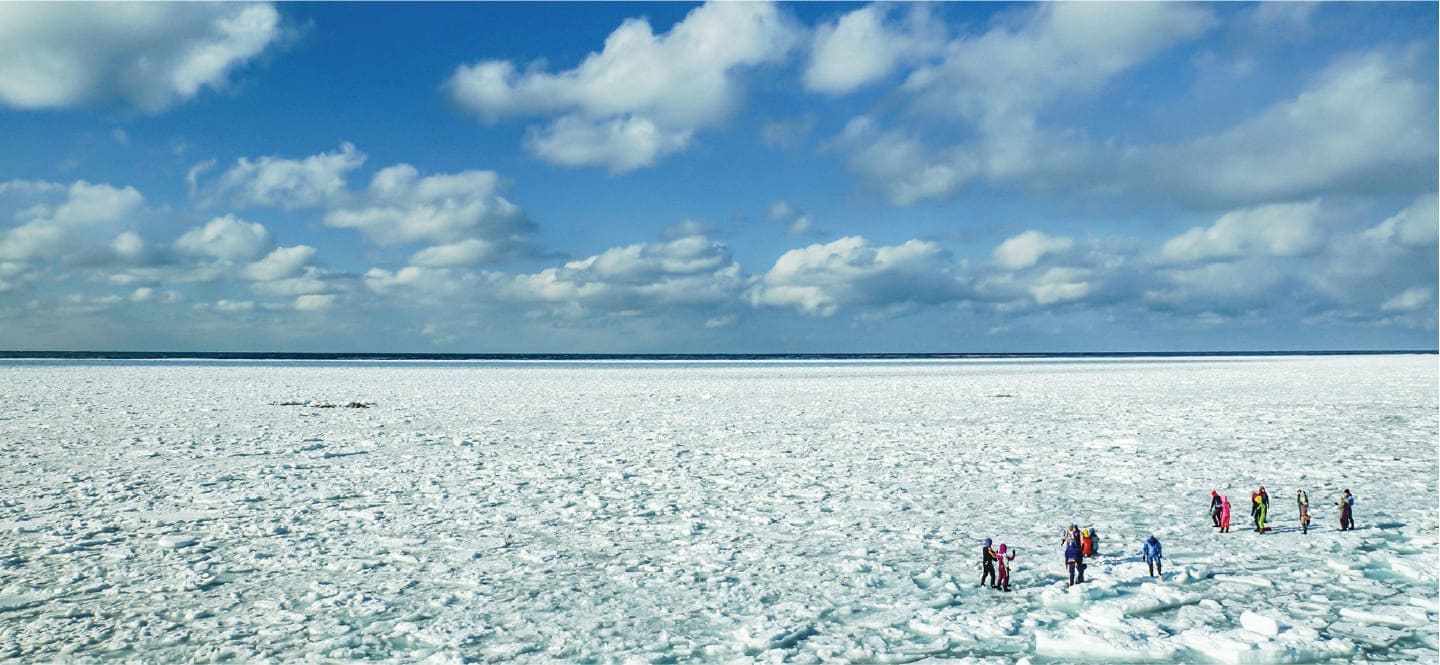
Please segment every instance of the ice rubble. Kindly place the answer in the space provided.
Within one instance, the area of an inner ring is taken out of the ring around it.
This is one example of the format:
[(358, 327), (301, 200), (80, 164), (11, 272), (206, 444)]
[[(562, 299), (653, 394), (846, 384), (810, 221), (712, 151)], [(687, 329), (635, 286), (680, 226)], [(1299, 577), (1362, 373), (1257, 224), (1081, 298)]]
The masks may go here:
[[(1343, 660), (1437, 660), (1437, 592), (1437, 370), (1433, 356), (1049, 362), (406, 364), (8, 362), (0, 369), (0, 619), (0, 658), (22, 661), (378, 661), (448, 663), (515, 660), (823, 662), (1181, 660), (1241, 663)], [(1084, 586), (1064, 589), (1058, 535), (1071, 522), (1096, 526), (1104, 540)], [(1010, 595), (977, 588), (979, 542), (987, 536), (1018, 550)], [(1246, 532), (1243, 503), (1260, 483), (1272, 491), (1272, 534)], [(1233, 534), (1214, 533), (1204, 514), (1210, 488), (1238, 499)], [(1358, 494), (1358, 531), (1338, 533), (1329, 503), (1346, 486)], [(1138, 557), (1140, 541), (1153, 532), (1166, 544), (1166, 574), (1150, 579)], [(1292, 501), (1295, 487), (1309, 489), (1315, 521), (1309, 536), (1298, 534)], [(321, 400), (374, 403), (370, 409), (272, 408), (270, 401)]]

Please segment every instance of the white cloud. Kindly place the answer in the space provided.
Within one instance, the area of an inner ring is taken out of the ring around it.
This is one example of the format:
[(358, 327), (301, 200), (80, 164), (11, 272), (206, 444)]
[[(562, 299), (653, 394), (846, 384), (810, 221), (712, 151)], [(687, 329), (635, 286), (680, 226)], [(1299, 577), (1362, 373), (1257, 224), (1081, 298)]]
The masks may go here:
[(364, 284), (373, 292), (384, 295), (399, 293), (413, 294), (423, 293), (432, 295), (454, 293), (460, 289), (464, 277), (447, 268), (429, 268), (414, 266), (407, 266), (395, 271), (378, 268), (372, 268), (363, 275)]
[(737, 317), (733, 315), (724, 315), (726, 316), (713, 317), (706, 320), (703, 324), (704, 328), (709, 329), (717, 329), (729, 327), (736, 322)]
[(398, 287), (416, 283), (425, 271), (421, 268), (413, 266), (408, 266), (397, 271), (392, 271), (380, 268), (372, 268), (366, 272), (363, 278), (366, 284), (370, 289), (379, 293), (386, 293)]
[(136, 260), (143, 256), (145, 251), (145, 246), (142, 238), (135, 231), (125, 231), (115, 237), (111, 242), (110, 247), (116, 255), (122, 259), (130, 261)]
[(394, 245), (422, 242), (449, 244), (476, 237), (507, 250), (524, 243), (522, 237), (532, 226), (519, 207), (500, 195), (501, 181), (496, 172), (475, 170), (423, 177), (411, 165), (401, 164), (376, 172), (367, 191), (349, 207), (328, 211), (324, 217), (325, 224), (334, 227), (357, 229), (374, 242), (383, 245)]
[(67, 198), (56, 206), (38, 205), (26, 210), (23, 215), (45, 223), (63, 226), (86, 226), (123, 221), (144, 203), (140, 192), (131, 187), (118, 188), (107, 184), (92, 184), (82, 180), (72, 184), (66, 189)]
[(1381, 305), (1382, 311), (1414, 311), (1423, 308), (1430, 303), (1432, 296), (1431, 289), (1423, 287), (1414, 287), (1405, 290), (1391, 298)]
[(276, 248), (263, 258), (248, 265), (242, 273), (246, 279), (257, 281), (272, 281), (292, 277), (301, 271), (312, 260), (316, 253), (315, 248), (305, 245)]
[(1376, 226), (1366, 230), (1361, 237), (1381, 243), (1394, 243), (1404, 247), (1419, 248), (1435, 245), (1437, 241), (1437, 227), (1440, 223), (1440, 211), (1435, 194), (1426, 194), (1421, 196), (1410, 206)]
[[(266, 206), (290, 209), (321, 206), (338, 200), (346, 194), (346, 174), (360, 167), (367, 158), (348, 142), (342, 144), (338, 152), (322, 153), (297, 160), (273, 156), (265, 156), (253, 161), (243, 157), (237, 160), (236, 165), (221, 175), (214, 187), (214, 197), (223, 197), (241, 206)], [(193, 184), (198, 175), (213, 162), (202, 162), (190, 171), (186, 178)]]
[(143, 204), (143, 196), (132, 187), (119, 188), (106, 184), (92, 184), (82, 180), (69, 185), (32, 181), (12, 181), (0, 184), (0, 199), (25, 207), (16, 214), (16, 220), (24, 222), (8, 230), (0, 229), (0, 259), (15, 261), (29, 261), (58, 258), (90, 251), (97, 247), (96, 239), (120, 224), (129, 221)]
[(678, 236), (662, 243), (644, 243), (612, 248), (599, 254), (536, 273), (512, 276), (504, 286), (501, 294), (511, 301), (568, 305), (572, 311), (596, 310), (608, 313), (620, 313), (671, 307), (718, 305), (735, 300), (743, 283), (739, 265), (724, 246), (699, 233)]
[(880, 131), (872, 119), (862, 116), (851, 120), (837, 143), (850, 152), (850, 168), (884, 192), (894, 205), (907, 205), (929, 199), (952, 195), (981, 174), (984, 166), (977, 155), (967, 146), (954, 146), (937, 151), (927, 141), (900, 130)]
[(119, 99), (142, 111), (155, 112), (196, 95), (203, 88), (224, 89), (231, 72), (254, 58), (281, 37), (279, 14), (271, 4), (187, 3), (18, 3), (0, 3), (0, 103), (24, 109), (62, 108)]
[(1091, 293), (1092, 285), (1089, 280), (1090, 271), (1082, 269), (1058, 267), (1046, 271), (1037, 282), (1030, 287), (1030, 293), (1038, 305), (1045, 305), (1082, 299)]
[(1317, 223), (1320, 211), (1320, 202), (1316, 200), (1304, 203), (1276, 204), (1228, 212), (1209, 227), (1195, 227), (1167, 241), (1162, 248), (1163, 257), (1172, 261), (1193, 262), (1237, 259), (1257, 254), (1273, 256), (1290, 257), (1312, 253), (1320, 249), (1325, 238)]
[(694, 131), (667, 129), (644, 117), (628, 116), (597, 120), (577, 115), (568, 115), (558, 119), (543, 129), (533, 128), (527, 135), (526, 146), (532, 153), (550, 162), (570, 166), (605, 166), (613, 173), (621, 173), (652, 165), (662, 157), (684, 150), (690, 141)]
[(983, 34), (962, 36), (947, 42), (941, 62), (913, 70), (900, 89), (912, 99), (911, 108), (947, 126), (960, 124), (975, 136), (969, 141), (947, 144), (909, 130), (876, 128), (872, 119), (862, 118), (848, 128), (838, 144), (850, 153), (850, 167), (898, 206), (954, 195), (976, 179), (1011, 180), (1044, 171), (1077, 168), (1072, 164), (1085, 156), (1069, 145), (1072, 136), (1039, 128), (1039, 114), (1056, 101), (1084, 98), (1100, 93), (1108, 82), (1174, 45), (1197, 38), (1216, 23), (1205, 8), (1177, 3), (1069, 3), (1048, 4), (1004, 17)]
[(1341, 58), (1327, 69), (1303, 92), (1228, 130), (1181, 145), (1134, 148), (1125, 155), (1121, 178), (1143, 183), (1206, 205), (1242, 205), (1258, 202), (1341, 195), (1425, 191), (1434, 189), (1437, 136), (1437, 113), (1434, 84), (1405, 77), (1400, 62), (1379, 52)]
[(785, 252), (749, 291), (753, 306), (792, 307), (805, 313), (825, 317), (831, 316), (843, 305), (889, 305), (915, 302), (936, 303), (959, 299), (963, 294), (962, 284), (952, 275), (947, 253), (937, 245), (928, 241), (912, 240), (898, 246), (870, 246), (861, 236), (850, 236), (825, 244), (816, 244)]
[(745, 69), (781, 59), (795, 38), (795, 30), (773, 4), (756, 2), (713, 2), (694, 9), (665, 35), (655, 35), (646, 19), (628, 19), (609, 35), (601, 52), (589, 54), (575, 69), (558, 73), (545, 72), (543, 63), (534, 63), (521, 72), (509, 61), (485, 61), (458, 67), (445, 86), (456, 102), (489, 122), (506, 116), (563, 115), (547, 128), (533, 130), (527, 145), (540, 157), (563, 164), (602, 164), (619, 173), (651, 164), (662, 155), (683, 149), (694, 130), (720, 122), (733, 107), (740, 92), (736, 74)]
[(318, 311), (330, 308), (334, 303), (336, 296), (332, 294), (319, 295), (319, 294), (299, 295), (294, 302), (294, 309), (298, 311)]
[(457, 242), (429, 247), (413, 254), (409, 262), (414, 266), (437, 267), (450, 267), (479, 264), (494, 260), (497, 255), (497, 249), (492, 243), (476, 238), (471, 238)]
[(260, 257), (273, 246), (273, 239), (267, 229), (260, 224), (248, 222), (230, 215), (213, 219), (202, 227), (192, 228), (175, 241), (174, 245), (177, 250), (190, 254), (205, 255), (228, 261), (249, 261)]
[(803, 76), (805, 87), (812, 91), (828, 93), (847, 93), (890, 74), (904, 62), (938, 52), (943, 42), (936, 26), (931, 25), (928, 12), (922, 4), (912, 7), (907, 25), (887, 24), (888, 6), (872, 4), (850, 12), (833, 22), (824, 23), (816, 28), (811, 46), (810, 59)]
[(1056, 99), (1097, 92), (1107, 81), (1175, 44), (1197, 38), (1216, 24), (1215, 18), (1203, 7), (1169, 3), (1054, 3), (1039, 6), (1012, 25), (999, 24), (978, 37), (962, 37), (949, 43), (942, 63), (913, 72), (904, 87), (920, 96), (927, 107), (943, 113), (960, 113), (991, 127), (1016, 119), (1027, 122), (1038, 109)]
[(250, 311), (256, 308), (254, 301), (234, 301), (226, 299), (219, 299), (213, 306), (215, 310), (229, 313)]
[(1018, 270), (1035, 266), (1043, 255), (1069, 251), (1074, 245), (1073, 239), (1066, 237), (1055, 237), (1036, 230), (1030, 230), (1006, 240), (992, 251), (997, 264), (1008, 270)]
[(792, 236), (810, 235), (815, 232), (812, 217), (801, 210), (794, 208), (787, 201), (776, 201), (770, 207), (766, 217), (771, 221), (785, 224), (785, 234)]
[(59, 226), (37, 222), (31, 222), (0, 234), (0, 259), (19, 262), (33, 261), (37, 259), (56, 258), (65, 250), (65, 233)]
[(289, 297), (293, 296), (324, 293), (333, 290), (323, 271), (316, 267), (310, 266), (303, 269), (303, 273), (295, 276), (268, 281), (259, 281), (251, 284), (250, 289), (254, 294)]

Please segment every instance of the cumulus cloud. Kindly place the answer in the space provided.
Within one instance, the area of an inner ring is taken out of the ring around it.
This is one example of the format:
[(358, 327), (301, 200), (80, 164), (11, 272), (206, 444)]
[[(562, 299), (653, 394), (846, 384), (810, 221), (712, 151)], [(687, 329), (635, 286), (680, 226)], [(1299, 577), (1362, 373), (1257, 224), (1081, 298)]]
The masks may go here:
[(1385, 301), (1381, 306), (1382, 311), (1414, 311), (1423, 308), (1431, 302), (1433, 293), (1431, 289), (1424, 287), (1413, 287), (1406, 290)]
[(1054, 3), (1040, 6), (997, 23), (984, 34), (958, 37), (945, 44), (940, 60), (911, 72), (900, 89), (910, 97), (912, 110), (950, 126), (958, 120), (974, 138), (960, 143), (939, 143), (910, 129), (882, 129), (870, 118), (860, 117), (848, 127), (838, 144), (849, 152), (851, 168), (898, 205), (952, 196), (979, 177), (1003, 180), (1066, 167), (1085, 155), (1073, 154), (1063, 133), (1047, 132), (1038, 126), (1038, 115), (1055, 101), (1098, 94), (1109, 81), (1173, 46), (1200, 36), (1216, 23), (1214, 17), (1204, 8), (1174, 3)]
[(911, 9), (905, 21), (891, 21), (891, 6), (872, 4), (850, 12), (835, 21), (823, 23), (815, 29), (808, 62), (803, 77), (805, 87), (812, 91), (837, 94), (849, 92), (889, 75), (905, 62), (937, 53), (943, 43), (940, 27), (931, 21), (927, 7), (919, 4)]
[[(378, 245), (394, 245), (427, 242), (445, 246), (421, 257), (432, 264), (452, 263), (461, 258), (480, 260), (513, 251), (526, 243), (525, 235), (532, 231), (533, 225), (518, 206), (501, 196), (502, 182), (497, 172), (475, 170), (421, 177), (418, 170), (406, 163), (383, 169), (375, 174), (368, 188), (348, 205), (325, 213), (324, 223), (332, 227), (356, 229)], [(490, 253), (477, 252), (478, 245), (457, 244), (472, 239), (487, 243), (497, 249)]]
[(1405, 75), (1405, 67), (1394, 57), (1375, 52), (1343, 57), (1324, 70), (1309, 87), (1291, 99), (1276, 104), (1229, 130), (1173, 146), (1133, 147), (1123, 156), (1120, 178), (1181, 196), (1199, 205), (1220, 206), (1349, 194), (1373, 195), (1400, 192), (1410, 193), (1432, 190), (1436, 179), (1437, 114), (1435, 85)]
[(522, 70), (510, 61), (485, 61), (458, 67), (445, 85), (455, 102), (488, 122), (515, 116), (560, 116), (547, 126), (531, 128), (526, 147), (542, 158), (565, 165), (603, 165), (615, 172), (634, 170), (684, 148), (695, 130), (717, 123), (729, 113), (740, 95), (738, 76), (743, 70), (781, 59), (795, 39), (795, 30), (773, 4), (716, 2), (698, 7), (663, 35), (656, 35), (645, 19), (628, 19), (609, 35), (601, 52), (589, 54), (575, 69), (557, 73), (546, 72), (543, 63), (533, 63)]
[(687, 129), (667, 129), (644, 117), (628, 116), (597, 120), (573, 115), (559, 118), (543, 129), (533, 128), (527, 134), (526, 147), (537, 156), (553, 163), (570, 166), (605, 166), (613, 173), (621, 173), (653, 165), (662, 157), (684, 150), (690, 142), (694, 131)]
[(767, 219), (785, 225), (785, 234), (795, 236), (812, 235), (816, 236), (825, 235), (814, 228), (812, 217), (803, 211), (792, 207), (787, 201), (777, 201), (772, 204), (767, 214)]
[(1405, 209), (1364, 232), (1361, 237), (1379, 243), (1391, 243), (1410, 248), (1421, 248), (1435, 245), (1437, 241), (1437, 220), (1440, 220), (1440, 206), (1437, 206), (1437, 194), (1424, 194)]
[(280, 14), (269, 4), (191, 3), (0, 3), (0, 103), (22, 109), (66, 108), (118, 99), (141, 111), (156, 112), (197, 95), (203, 88), (224, 89), (232, 72), (253, 59), (281, 37)]
[(1316, 200), (1304, 203), (1276, 204), (1235, 211), (1225, 214), (1209, 227), (1196, 227), (1167, 241), (1162, 248), (1163, 257), (1173, 261), (1192, 262), (1236, 259), (1255, 254), (1286, 257), (1312, 253), (1321, 248), (1325, 236), (1317, 223), (1321, 203)]
[(125, 231), (118, 235), (111, 241), (110, 246), (116, 256), (124, 260), (132, 261), (141, 258), (145, 252), (145, 243), (139, 234), (133, 231)]
[(1096, 93), (1107, 81), (1175, 44), (1197, 38), (1216, 24), (1216, 19), (1203, 7), (1170, 3), (1054, 3), (1039, 6), (1012, 24), (1000, 23), (982, 35), (951, 40), (941, 63), (915, 70), (903, 86), (919, 96), (924, 108), (947, 114), (957, 111), (990, 127), (1015, 120), (1028, 121), (1043, 105), (1071, 95)]
[(1065, 267), (1056, 267), (1046, 271), (1038, 281), (1028, 288), (1037, 305), (1046, 305), (1082, 299), (1091, 294), (1092, 286), (1090, 280), (1091, 272), (1084, 269)]
[(472, 238), (453, 243), (432, 246), (415, 253), (410, 260), (411, 265), (430, 267), (450, 267), (480, 264), (492, 261), (500, 254), (494, 244), (477, 238)]
[(426, 268), (412, 265), (393, 271), (381, 268), (372, 268), (363, 275), (363, 280), (367, 288), (378, 294), (390, 294), (400, 292), (417, 292), (434, 293), (453, 292), (456, 287), (456, 281), (448, 269)]
[[(338, 201), (346, 194), (346, 174), (360, 167), (367, 158), (348, 142), (342, 144), (338, 152), (322, 153), (296, 160), (274, 156), (265, 156), (255, 160), (241, 157), (234, 166), (221, 175), (213, 187), (211, 198), (226, 200), (240, 206), (265, 206), (292, 209), (321, 206)], [(186, 177), (194, 187), (196, 179), (214, 162), (201, 162)]]
[(1060, 253), (1070, 250), (1074, 244), (1073, 239), (1065, 237), (1055, 237), (1036, 230), (1031, 230), (1005, 240), (993, 250), (993, 256), (997, 264), (1008, 270), (1019, 270), (1034, 266), (1045, 254)]
[(330, 308), (334, 303), (336, 296), (332, 294), (309, 294), (297, 296), (293, 304), (294, 309), (298, 311), (320, 311)]
[(263, 258), (248, 265), (242, 273), (246, 279), (257, 281), (271, 281), (293, 277), (309, 264), (317, 252), (314, 248), (306, 245), (276, 248)]
[[(1129, 145), (1085, 141), (1083, 130), (1043, 125), (1044, 112), (1057, 102), (1102, 94), (1113, 80), (1169, 49), (1200, 37), (1218, 23), (1209, 8), (1175, 3), (1055, 3), (1001, 16), (985, 33), (952, 38), (938, 62), (914, 69), (901, 87), (908, 100), (907, 127), (883, 128), (875, 118), (862, 116), (836, 143), (848, 153), (851, 169), (898, 205), (954, 196), (976, 180), (1040, 190), (1057, 183), (1159, 197), (1203, 209), (1222, 209), (1331, 196), (1416, 193), (1434, 186), (1437, 115), (1434, 84), (1412, 51), (1382, 50), (1342, 55), (1312, 79), (1298, 94), (1264, 109), (1228, 129), (1171, 143)], [(1311, 8), (1284, 8), (1250, 13), (1292, 22), (1306, 20)], [(932, 126), (922, 128), (914, 120), (916, 113), (932, 116)], [(969, 137), (959, 142), (934, 137), (958, 135)], [(855, 20), (865, 19), (873, 27), (873, 16), (856, 13)]]
[(227, 299), (220, 299), (214, 303), (213, 308), (218, 311), (228, 313), (247, 312), (255, 309), (256, 303), (248, 300), (242, 301), (235, 301)]
[(815, 244), (785, 252), (751, 289), (749, 295), (753, 306), (789, 307), (811, 315), (829, 317), (846, 305), (885, 305), (909, 303), (939, 303), (958, 299), (964, 296), (963, 284), (952, 271), (948, 253), (935, 243), (915, 239), (898, 246), (871, 246), (860, 236), (848, 236), (826, 244)]
[(192, 228), (175, 241), (174, 246), (179, 252), (208, 256), (227, 261), (250, 261), (263, 255), (275, 244), (272, 236), (263, 225), (242, 220), (230, 214), (213, 219), (203, 226)]
[(565, 306), (551, 311), (622, 313), (676, 307), (718, 306), (735, 299), (743, 285), (740, 267), (724, 245), (693, 231), (659, 243), (641, 243), (609, 249), (599, 254), (536, 273), (513, 276), (502, 282), (502, 296), (511, 301)]
[[(0, 259), (20, 262), (53, 259), (90, 252), (96, 247), (95, 238), (131, 220), (143, 204), (143, 196), (132, 187), (117, 187), (106, 184), (94, 184), (81, 180), (68, 185), (34, 181), (12, 181), (0, 184), (0, 203), (19, 208), (14, 217), (18, 224), (10, 229), (0, 228)], [(127, 236), (105, 250), (132, 248), (134, 243)]]
[(882, 130), (872, 118), (861, 116), (850, 120), (836, 144), (850, 153), (849, 160), (850, 169), (882, 191), (894, 205), (905, 205), (952, 195), (984, 173), (984, 164), (972, 146), (960, 145), (937, 149), (928, 141), (907, 130)]

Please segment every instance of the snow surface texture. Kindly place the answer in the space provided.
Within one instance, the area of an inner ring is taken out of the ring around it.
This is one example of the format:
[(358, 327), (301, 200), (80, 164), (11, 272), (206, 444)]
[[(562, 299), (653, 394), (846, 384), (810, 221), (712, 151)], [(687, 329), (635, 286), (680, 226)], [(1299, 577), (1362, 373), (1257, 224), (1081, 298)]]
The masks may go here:
[[(0, 368), (0, 659), (297, 662), (636, 661), (905, 662), (929, 658), (992, 661), (1190, 660), (1240, 663), (1359, 660), (1437, 661), (1437, 538), (1437, 362), (1434, 356), (987, 362), (460, 364), (337, 363), (7, 362)], [(1071, 522), (1096, 527), (1103, 540), (1085, 585), (1066, 590), (1059, 537)], [(987, 536), (1018, 550), (1010, 595), (978, 587), (980, 543)], [(1249, 532), (1248, 494), (1263, 483), (1272, 495), (1271, 533)], [(1234, 501), (1233, 533), (1216, 534), (1205, 511), (1212, 487)], [(1137, 553), (1152, 532), (1165, 543), (1165, 577), (1149, 578)], [(1334, 501), (1345, 487), (1355, 492), (1358, 530), (1340, 533)], [(1300, 535), (1294, 495), (1307, 488), (1315, 520), (1309, 535)], [(371, 402), (366, 410), (273, 404)]]

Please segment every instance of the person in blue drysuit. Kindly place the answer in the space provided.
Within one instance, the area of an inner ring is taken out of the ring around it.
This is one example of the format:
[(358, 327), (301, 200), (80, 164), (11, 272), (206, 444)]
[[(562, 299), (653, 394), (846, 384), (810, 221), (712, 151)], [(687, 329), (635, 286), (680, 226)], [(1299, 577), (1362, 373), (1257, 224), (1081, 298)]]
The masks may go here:
[(1146, 562), (1149, 569), (1149, 574), (1153, 577), (1159, 574), (1163, 575), (1162, 554), (1162, 547), (1160, 542), (1154, 535), (1150, 535), (1143, 545), (1142, 552), (1142, 556)]

